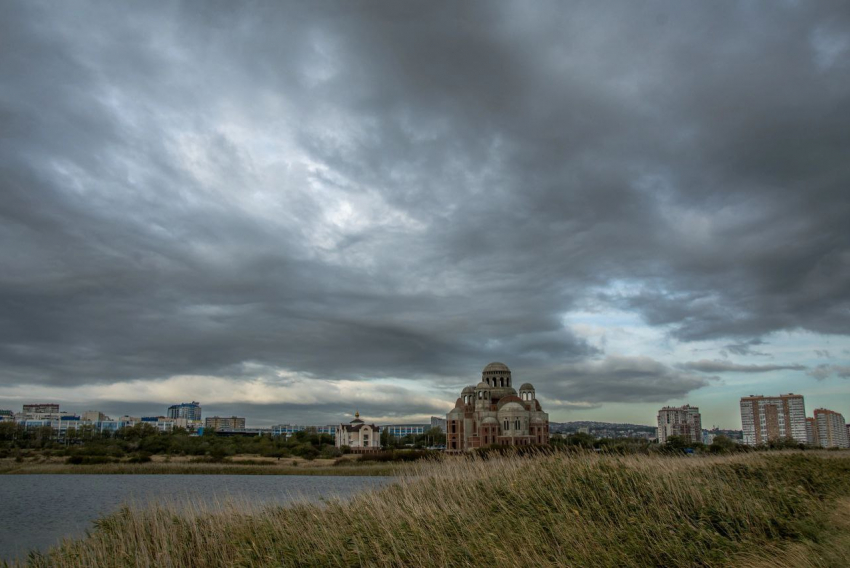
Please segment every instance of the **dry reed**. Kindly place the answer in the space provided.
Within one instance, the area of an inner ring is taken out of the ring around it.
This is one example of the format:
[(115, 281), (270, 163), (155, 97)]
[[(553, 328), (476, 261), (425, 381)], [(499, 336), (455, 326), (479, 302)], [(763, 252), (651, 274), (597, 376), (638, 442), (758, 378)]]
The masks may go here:
[(405, 467), (396, 484), (342, 501), (269, 508), (235, 507), (219, 512), (179, 512), (162, 507), (140, 510), (125, 509), (101, 521), (86, 539), (66, 542), (44, 555), (31, 555), (30, 566), (174, 567), (191, 566), (711, 566), (742, 565), (755, 566), (778, 551), (797, 559), (802, 566), (829, 566), (849, 559), (850, 540), (833, 518), (850, 493), (850, 459), (846, 453), (781, 452), (712, 457), (602, 456), (593, 453), (459, 458)]

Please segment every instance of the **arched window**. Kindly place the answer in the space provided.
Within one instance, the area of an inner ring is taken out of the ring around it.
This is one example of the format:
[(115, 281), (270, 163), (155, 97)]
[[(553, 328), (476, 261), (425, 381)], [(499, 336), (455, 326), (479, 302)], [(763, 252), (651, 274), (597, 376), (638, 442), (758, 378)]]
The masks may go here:
[(507, 431), (509, 430), (509, 422), (506, 418), (504, 421), (504, 430)]
[(500, 378), (500, 386), (503, 387), (504, 387), (504, 377)]
[(483, 398), (483, 391), (479, 391), (478, 394), (478, 398), (481, 399)]

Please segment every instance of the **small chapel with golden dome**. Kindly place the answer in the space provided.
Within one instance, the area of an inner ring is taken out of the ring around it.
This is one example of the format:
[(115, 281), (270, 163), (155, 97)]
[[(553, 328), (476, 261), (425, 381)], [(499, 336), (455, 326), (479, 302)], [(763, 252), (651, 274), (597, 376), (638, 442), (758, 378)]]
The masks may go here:
[(447, 431), (446, 452), (460, 452), (495, 444), (502, 445), (545, 445), (549, 443), (549, 427), (548, 414), (543, 412), (532, 385), (525, 382), (518, 391), (513, 388), (510, 369), (504, 363), (492, 362), (484, 368), (480, 382), (475, 387), (469, 386), (464, 388), (454, 407), (447, 415)]

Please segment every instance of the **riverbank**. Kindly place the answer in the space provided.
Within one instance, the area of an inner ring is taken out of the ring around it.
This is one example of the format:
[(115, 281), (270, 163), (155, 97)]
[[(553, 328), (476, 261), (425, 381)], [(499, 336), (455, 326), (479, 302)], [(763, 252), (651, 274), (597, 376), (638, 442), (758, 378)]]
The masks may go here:
[(39, 457), (18, 462), (10, 458), (0, 460), (0, 475), (37, 474), (137, 474), (260, 475), (313, 475), (336, 476), (382, 476), (397, 475), (406, 464), (380, 463), (358, 463), (354, 454), (341, 459), (316, 459), (288, 458), (284, 459), (266, 458), (256, 455), (237, 455), (224, 461), (200, 463), (191, 457), (175, 457), (153, 456), (150, 462), (144, 463), (68, 464), (64, 458)]
[(394, 485), (343, 501), (255, 511), (234, 510), (218, 514), (190, 515), (162, 508), (133, 511), (126, 509), (101, 521), (88, 538), (65, 543), (44, 555), (31, 557), (30, 566), (233, 566), (371, 565), (376, 566), (516, 565), (607, 566), (815, 566), (850, 565), (850, 455), (846, 452), (776, 452), (712, 457), (606, 456), (591, 454), (560, 454), (528, 458), (458, 459), (409, 465)]

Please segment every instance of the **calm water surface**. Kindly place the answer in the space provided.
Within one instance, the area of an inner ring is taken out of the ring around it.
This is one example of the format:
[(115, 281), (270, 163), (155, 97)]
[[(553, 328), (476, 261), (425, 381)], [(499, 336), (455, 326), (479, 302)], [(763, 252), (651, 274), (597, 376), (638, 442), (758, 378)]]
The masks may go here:
[(364, 489), (376, 487), (392, 482), (392, 478), (378, 477), (239, 475), (33, 475), (0, 475), (0, 560), (24, 559), (29, 549), (45, 550), (65, 537), (79, 537), (92, 527), (93, 520), (115, 511), (123, 504), (139, 506), (155, 503), (174, 503), (205, 507), (214, 507), (226, 501), (246, 502), (254, 506), (289, 503), (300, 498), (316, 501), (324, 498), (349, 496)]

